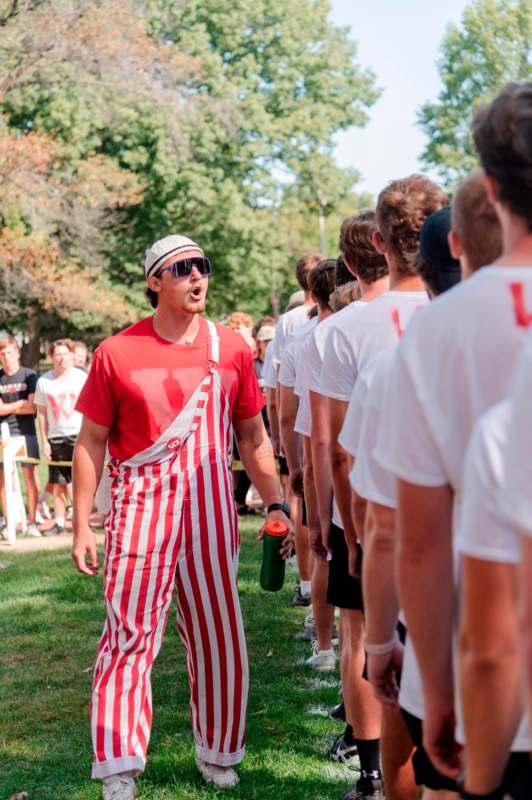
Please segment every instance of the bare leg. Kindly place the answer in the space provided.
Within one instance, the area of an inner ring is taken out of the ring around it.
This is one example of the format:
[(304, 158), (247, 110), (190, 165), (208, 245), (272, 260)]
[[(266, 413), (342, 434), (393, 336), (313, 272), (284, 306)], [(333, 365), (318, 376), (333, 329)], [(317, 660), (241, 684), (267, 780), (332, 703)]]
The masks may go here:
[(36, 467), (31, 466), (29, 467), (23, 467), (23, 475), (26, 487), (28, 507), (28, 521), (31, 523), (35, 523), (35, 516), (38, 498), (38, 485), (36, 477)]
[(381, 756), (384, 784), (387, 800), (417, 800), (420, 791), (416, 784), (412, 762), (414, 746), (400, 712), (398, 709), (383, 708), (381, 746)]
[(66, 504), (65, 502), (66, 490), (64, 486), (60, 484), (52, 484), (54, 515), (55, 519), (62, 519), (64, 524), (64, 522), (66, 511)]
[(301, 498), (295, 496), (295, 507), (296, 511), (294, 519), (294, 524), (295, 546), (297, 558), (299, 577), (301, 581), (310, 581), (312, 572), (311, 569), (311, 553), (309, 541), (308, 527), (302, 524), (302, 503)]
[(346, 649), (345, 662), (345, 670), (341, 674), (343, 694), (347, 720), (352, 725), (357, 739), (370, 740), (379, 739), (381, 732), (381, 706), (375, 697), (371, 686), (367, 680), (362, 677), (365, 660), (363, 641), (364, 623), (362, 611), (347, 609), (341, 609), (340, 614), (342, 621), (342, 633), (345, 639), (342, 650)]
[(334, 606), (327, 603), (328, 563), (318, 558), (314, 558), (311, 585), (311, 589), (312, 607), (316, 630), (317, 640), (319, 650), (329, 650), (331, 646), (332, 633), (334, 621)]

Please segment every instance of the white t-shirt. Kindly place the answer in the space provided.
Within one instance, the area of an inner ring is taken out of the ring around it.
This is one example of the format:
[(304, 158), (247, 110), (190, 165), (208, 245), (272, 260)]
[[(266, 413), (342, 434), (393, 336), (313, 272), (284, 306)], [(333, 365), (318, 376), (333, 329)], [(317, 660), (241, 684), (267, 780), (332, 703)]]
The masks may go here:
[[(532, 268), (485, 267), (463, 283), (446, 292), (417, 314), (399, 343), (390, 373), (375, 455), (378, 462), (397, 477), (421, 486), (438, 486), (450, 484), (457, 493), (455, 500), (455, 517), (459, 507), (464, 457), (474, 423), (483, 412), (503, 398), (509, 389), (518, 351), (526, 331), (518, 324), (511, 287), (512, 283), (521, 283), (529, 306), (532, 300)], [(417, 710), (405, 704), (401, 693), (400, 703), (411, 713), (423, 719), (422, 695)], [(410, 670), (413, 652), (407, 648), (403, 669)]]
[[(480, 418), (473, 431), (465, 460), (463, 483), (463, 497), (455, 537), (455, 545), (458, 552), (483, 561), (497, 562), (503, 564), (518, 564), (520, 560), (518, 537), (516, 530), (499, 509), (497, 501), (498, 495), (505, 481), (504, 453), (507, 449), (511, 407), (507, 399), (490, 410)], [(524, 715), (512, 745), (512, 751), (532, 751), (532, 739), (528, 731), (528, 720)], [(457, 739), (463, 743), (463, 715), (457, 702)]]
[[(396, 508), (396, 480), (394, 475), (379, 464), (373, 456), (382, 417), (383, 402), (386, 395), (389, 377), (398, 346), (393, 345), (372, 358), (362, 370), (357, 381), (339, 439), (340, 444), (356, 459), (350, 474), (351, 485), (360, 496), (370, 501), (392, 508)], [(363, 403), (358, 401), (358, 396), (363, 396)]]
[(296, 369), (304, 343), (317, 324), (317, 317), (314, 317), (298, 328), (288, 343), (284, 348), (281, 354), (280, 366), (278, 378), (279, 382), (283, 385), (290, 388), (294, 388), (296, 383)]
[(349, 317), (343, 316), (341, 324), (332, 326), (326, 341), (320, 380), (320, 393), (328, 397), (348, 402), (350, 398), (359, 373), (371, 357), (392, 344), (396, 343), (413, 314), (429, 301), (426, 292), (404, 292), (392, 290), (365, 304), (361, 311), (357, 308)]
[(287, 312), (280, 317), (276, 326), (275, 335), (272, 343), (273, 351), (273, 363), (277, 368), (280, 364), (283, 350), (290, 341), (296, 330), (308, 321), (308, 316), (311, 306), (303, 305), (295, 308)]
[(383, 424), (380, 429), (376, 455), (380, 463), (402, 479), (421, 486), (438, 486), (450, 484), (457, 493), (460, 489), (465, 452), (473, 426), (480, 415), (508, 395), (518, 354), (526, 334), (526, 328), (521, 325), (514, 303), (512, 286), (519, 284), (522, 288), (526, 307), (532, 307), (532, 267), (492, 267), (483, 268), (470, 278), (443, 294), (415, 316), (401, 340), (391, 373)]
[(527, 337), (526, 343), (521, 353), (511, 394), (511, 418), (508, 435), (508, 445), (505, 452), (505, 469), (506, 479), (499, 497), (501, 508), (513, 525), (524, 533), (532, 536), (532, 332)]
[(36, 405), (45, 406), (49, 439), (77, 435), (81, 427), (83, 415), (74, 409), (79, 395), (88, 375), (82, 370), (73, 367), (60, 377), (55, 377), (53, 371), (49, 371), (39, 378), (36, 388), (34, 401)]
[(320, 382), (326, 343), (329, 334), (333, 327), (349, 327), (349, 320), (369, 304), (362, 301), (354, 301), (354, 302), (323, 320), (312, 335), (308, 348), (303, 379), (305, 388), (321, 394)]
[(273, 344), (271, 341), (266, 350), (263, 367), (262, 378), (262, 384), (261, 388), (266, 389), (270, 388), (272, 389), (276, 388), (277, 380), (276, 371), (273, 362)]

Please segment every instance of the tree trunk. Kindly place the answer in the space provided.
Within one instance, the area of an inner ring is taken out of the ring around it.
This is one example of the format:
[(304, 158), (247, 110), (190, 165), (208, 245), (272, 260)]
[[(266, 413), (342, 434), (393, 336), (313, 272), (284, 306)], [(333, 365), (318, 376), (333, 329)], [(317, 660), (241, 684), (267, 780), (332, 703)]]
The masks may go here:
[(31, 304), (28, 308), (28, 326), (27, 330), (29, 338), (28, 342), (23, 344), (22, 351), (22, 363), (26, 366), (31, 368), (37, 370), (40, 359), (40, 328), (39, 307)]

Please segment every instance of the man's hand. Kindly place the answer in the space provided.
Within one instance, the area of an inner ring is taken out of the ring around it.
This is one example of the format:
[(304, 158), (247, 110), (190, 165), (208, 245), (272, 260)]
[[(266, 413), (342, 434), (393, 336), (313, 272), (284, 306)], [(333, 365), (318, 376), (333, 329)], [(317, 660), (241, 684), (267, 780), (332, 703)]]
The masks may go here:
[(50, 442), (46, 439), (43, 443), (43, 450), (46, 460), (51, 461), (52, 459), (52, 455), (51, 446)]
[(360, 578), (360, 557), (359, 548), (355, 545), (348, 544), (348, 555), (349, 571), (349, 575), (354, 578)]
[(257, 541), (261, 541), (264, 538), (265, 528), (270, 522), (279, 521), (286, 525), (288, 529), (288, 532), (282, 543), (280, 550), (280, 554), (284, 560), (288, 559), (291, 555), (294, 547), (294, 539), (293, 526), (290, 520), (283, 511), (277, 509), (268, 513), (264, 524), (257, 537)]
[(398, 708), (399, 687), (396, 676), (401, 671), (403, 660), (403, 645), (399, 642), (394, 649), (388, 653), (380, 655), (370, 654), (367, 655), (367, 663), (369, 679), (378, 700), (389, 708)]
[(303, 498), (304, 496), (303, 471), (302, 469), (298, 469), (290, 472), (290, 487), (293, 493), (298, 497)]
[(321, 526), (309, 526), (309, 539), (311, 548), (315, 556), (321, 560), (326, 561), (327, 559), (327, 550), (323, 544)]
[(75, 528), (72, 552), (72, 556), (78, 572), (94, 577), (98, 575), (99, 571), (99, 562), (95, 534), (88, 525), (80, 525)]
[(455, 730), (455, 717), (453, 705), (435, 706), (427, 703), (425, 718), (423, 724), (423, 744), (430, 759), (438, 770), (443, 774), (454, 779), (458, 778), (462, 770), (461, 747), (456, 741), (454, 736)]

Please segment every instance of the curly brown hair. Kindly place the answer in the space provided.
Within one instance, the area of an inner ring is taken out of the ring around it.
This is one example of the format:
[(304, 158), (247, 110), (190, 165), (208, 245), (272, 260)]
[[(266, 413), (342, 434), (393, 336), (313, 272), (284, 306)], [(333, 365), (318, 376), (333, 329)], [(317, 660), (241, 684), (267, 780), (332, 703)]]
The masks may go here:
[(426, 177), (418, 174), (414, 174), (406, 178), (392, 181), (379, 193), (376, 212), (376, 224), (388, 251), (393, 257), (398, 272), (402, 275), (415, 275), (420, 230), (426, 218), (439, 209), (448, 204), (448, 197), (442, 189)]
[(300, 257), (296, 263), (295, 268), (296, 279), (301, 289), (307, 292), (309, 291), (308, 280), (308, 276), (311, 270), (321, 262), (325, 257), (319, 253), (311, 252)]
[(372, 210), (344, 219), (341, 226), (339, 241), (339, 248), (344, 259), (360, 279), (366, 283), (372, 283), (388, 275), (388, 265), (383, 255), (377, 252), (372, 243), (373, 233), (377, 230), (375, 214)]
[(472, 127), (473, 139), (483, 167), (487, 175), (491, 176), (497, 184), (500, 202), (525, 222), (528, 230), (532, 232), (532, 80), (521, 83), (511, 82), (504, 87), (490, 104), (476, 113)]
[(457, 189), (452, 201), (452, 229), (458, 238), (466, 256), (469, 269), (474, 271), (484, 266), (492, 264), (499, 256), (502, 250), (502, 234), (499, 222), (494, 208), (487, 195), (484, 183), (484, 172), (479, 168), (469, 174)]

